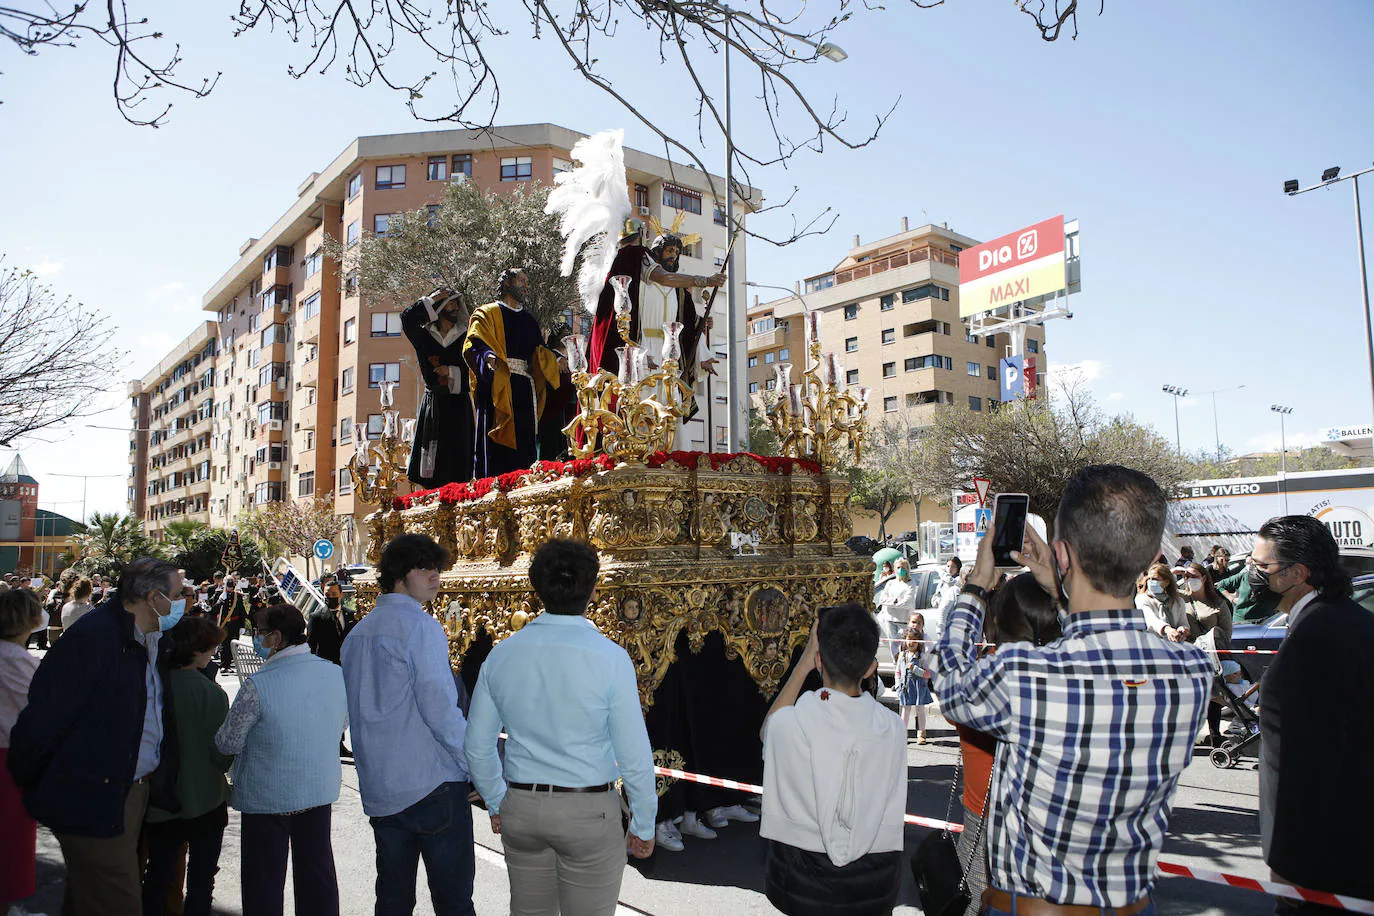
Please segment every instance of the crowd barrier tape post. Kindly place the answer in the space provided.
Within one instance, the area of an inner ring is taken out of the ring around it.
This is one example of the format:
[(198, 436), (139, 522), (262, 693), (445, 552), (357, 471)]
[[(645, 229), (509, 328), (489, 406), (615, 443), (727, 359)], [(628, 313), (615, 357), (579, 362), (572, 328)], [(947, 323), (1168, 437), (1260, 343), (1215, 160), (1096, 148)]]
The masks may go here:
[[(1160, 859), (1157, 863), (1157, 872), (1163, 876), (1188, 878), (1208, 883), (1254, 891), (1297, 901), (1313, 903), (1357, 913), (1374, 915), (1374, 902), (1352, 897), (1305, 889), (1277, 881), (1256, 879), (1219, 872), (1197, 869), (1176, 862)], [(727, 789), (762, 795), (765, 790), (762, 786), (739, 781), (693, 773), (677, 769), (655, 766), (654, 771), (656, 775)], [(903, 823), (935, 829), (944, 829), (956, 834), (964, 829), (961, 824), (906, 814)]]

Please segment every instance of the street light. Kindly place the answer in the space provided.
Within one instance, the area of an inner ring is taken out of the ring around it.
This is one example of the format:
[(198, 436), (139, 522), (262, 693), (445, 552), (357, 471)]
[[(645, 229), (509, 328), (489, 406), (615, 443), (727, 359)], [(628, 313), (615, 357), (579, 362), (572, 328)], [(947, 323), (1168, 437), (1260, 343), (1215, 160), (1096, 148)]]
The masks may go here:
[(1281, 459), (1280, 482), (1283, 504), (1283, 514), (1288, 515), (1288, 505), (1286, 479), (1286, 435), (1284, 418), (1293, 412), (1293, 408), (1277, 404), (1272, 404), (1270, 409), (1279, 415), (1281, 431)]
[(1320, 183), (1306, 188), (1300, 188), (1297, 180), (1287, 180), (1284, 184), (1284, 192), (1290, 196), (1328, 186), (1338, 181), (1351, 180), (1354, 189), (1355, 223), (1361, 287), (1365, 318), (1367, 353), (1369, 365), (1371, 406), (1374, 406), (1374, 319), (1371, 315), (1368, 276), (1364, 245), (1358, 178), (1362, 175), (1374, 172), (1374, 167), (1366, 168), (1346, 176), (1339, 178), (1340, 166), (1334, 166), (1323, 170)]
[(1220, 445), (1216, 395), (1220, 393), (1226, 393), (1240, 390), (1246, 388), (1245, 383), (1235, 386), (1221, 389), (1211, 390), (1201, 393), (1211, 395), (1213, 404), (1214, 418), (1214, 434), (1218, 459), (1220, 461)]
[[(726, 200), (727, 230), (732, 234), (735, 230), (732, 118), (731, 109), (730, 28), (732, 16), (742, 18), (788, 36), (815, 49), (820, 56), (837, 63), (846, 60), (849, 55), (831, 42), (817, 42), (803, 35), (780, 28), (774, 21), (763, 23), (748, 13), (723, 5), (724, 21), (722, 32), (724, 51), (724, 104), (725, 110)], [(727, 370), (730, 405), (727, 430), (731, 448), (739, 448), (739, 428), (742, 408), (747, 419), (745, 399), (738, 397), (739, 373), (738, 305), (735, 290), (735, 273), (733, 265), (733, 246), (727, 246), (726, 275), (729, 356)], [(708, 430), (707, 441), (714, 441), (714, 430)]]
[(1174, 406), (1176, 426), (1176, 449), (1181, 456), (1181, 439), (1179, 421), (1179, 400), (1189, 394), (1188, 390), (1177, 386), (1169, 385), (1162, 386), (1162, 391), (1170, 395), (1174, 398)]

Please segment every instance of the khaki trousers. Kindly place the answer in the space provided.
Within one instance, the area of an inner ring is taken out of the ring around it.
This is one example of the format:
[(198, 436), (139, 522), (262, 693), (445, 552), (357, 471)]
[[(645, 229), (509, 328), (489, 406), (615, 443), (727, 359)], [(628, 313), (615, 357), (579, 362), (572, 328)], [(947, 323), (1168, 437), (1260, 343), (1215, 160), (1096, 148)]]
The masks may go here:
[(142, 916), (141, 874), (138, 846), (141, 829), (149, 798), (149, 786), (145, 783), (135, 783), (128, 791), (125, 802), (123, 833), (117, 837), (97, 838), (56, 834), (66, 865), (67, 875), (61, 916)]
[(594, 793), (548, 793), (511, 788), (500, 804), (501, 834), (509, 872), (512, 916), (608, 916), (615, 912), (626, 860), (626, 835), (622, 828), (619, 794), (613, 791)]

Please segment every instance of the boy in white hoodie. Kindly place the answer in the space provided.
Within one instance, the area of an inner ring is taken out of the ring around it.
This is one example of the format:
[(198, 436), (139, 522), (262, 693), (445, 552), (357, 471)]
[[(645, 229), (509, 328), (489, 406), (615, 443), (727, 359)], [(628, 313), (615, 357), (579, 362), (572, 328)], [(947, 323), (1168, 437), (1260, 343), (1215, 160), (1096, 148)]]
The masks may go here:
[[(821, 609), (803, 654), (766, 717), (763, 728), (764, 782), (761, 834), (768, 841), (766, 892), (773, 905), (790, 916), (865, 916), (891, 913), (899, 891), (906, 785), (906, 732), (901, 719), (859, 688), (860, 682), (873, 673), (880, 630), (872, 615), (858, 603)], [(801, 694), (803, 684), (812, 670), (820, 671), (823, 688)]]

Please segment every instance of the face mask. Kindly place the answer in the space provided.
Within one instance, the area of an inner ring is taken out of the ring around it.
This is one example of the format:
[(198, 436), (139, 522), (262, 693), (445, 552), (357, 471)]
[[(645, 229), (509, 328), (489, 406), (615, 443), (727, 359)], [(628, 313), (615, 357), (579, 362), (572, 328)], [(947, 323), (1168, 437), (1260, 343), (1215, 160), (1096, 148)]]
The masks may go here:
[(1247, 572), (1247, 579), (1252, 591), (1255, 591), (1267, 589), (1269, 585), (1269, 574), (1263, 569), (1256, 567), (1252, 567)]
[(181, 620), (185, 610), (186, 604), (186, 599), (179, 598), (170, 602), (171, 606), (168, 613), (159, 617), (159, 627), (160, 631), (165, 632), (171, 629)]
[(336, 597), (326, 597), (325, 601), (328, 608), (332, 610), (338, 609), (340, 602), (340, 598)]
[(909, 571), (905, 569), (900, 569), (897, 573), (898, 579), (905, 580), (909, 579)]
[(270, 657), (274, 650), (264, 645), (262, 636), (258, 635), (253, 635), (253, 645), (255, 653), (265, 660)]
[(1202, 581), (1197, 579), (1190, 579), (1188, 582), (1188, 590), (1190, 595), (1197, 598), (1204, 597), (1206, 589)]
[(1150, 594), (1157, 598), (1163, 597), (1166, 591), (1163, 584), (1156, 580), (1152, 579), (1147, 582), (1147, 588)]

